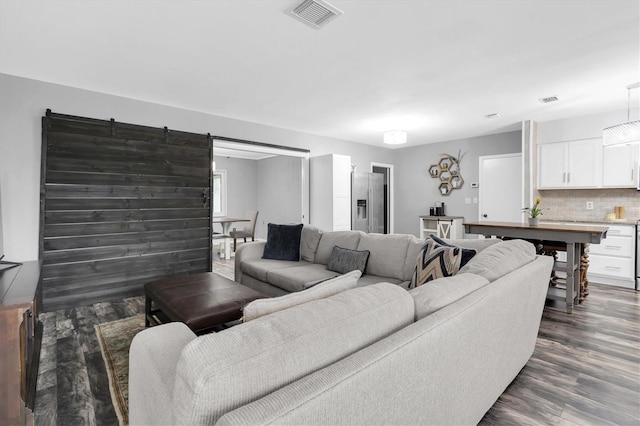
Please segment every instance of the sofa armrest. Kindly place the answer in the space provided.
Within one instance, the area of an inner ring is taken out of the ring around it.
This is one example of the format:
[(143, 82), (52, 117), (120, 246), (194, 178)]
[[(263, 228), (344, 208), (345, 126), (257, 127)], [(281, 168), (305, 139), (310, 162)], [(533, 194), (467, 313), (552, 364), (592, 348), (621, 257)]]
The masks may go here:
[(175, 322), (147, 329), (137, 334), (132, 341), (129, 354), (129, 425), (151, 425), (166, 424), (172, 417), (172, 407), (173, 389), (177, 364), (183, 348), (197, 336), (183, 323)]
[(241, 283), (242, 273), (240, 269), (240, 264), (244, 261), (250, 259), (258, 259), (262, 257), (264, 252), (264, 248), (266, 244), (266, 241), (257, 241), (255, 242), (250, 242), (242, 244), (237, 250), (235, 254), (235, 258), (234, 281)]

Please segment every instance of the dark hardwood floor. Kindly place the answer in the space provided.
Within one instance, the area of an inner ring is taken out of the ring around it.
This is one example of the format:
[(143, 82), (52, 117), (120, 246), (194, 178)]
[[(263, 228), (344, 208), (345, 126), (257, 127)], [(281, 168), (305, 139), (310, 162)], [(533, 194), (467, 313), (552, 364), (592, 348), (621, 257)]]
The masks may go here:
[[(640, 425), (640, 292), (591, 283), (589, 297), (568, 316), (562, 306), (549, 306), (545, 308), (534, 356), (481, 421), (481, 425)], [(95, 324), (115, 320), (145, 312), (143, 298), (138, 297), (112, 302), (42, 314), (44, 333), (35, 409), (36, 425), (118, 425), (111, 401), (106, 373), (94, 329)], [(215, 262), (214, 271), (233, 278), (233, 260)]]

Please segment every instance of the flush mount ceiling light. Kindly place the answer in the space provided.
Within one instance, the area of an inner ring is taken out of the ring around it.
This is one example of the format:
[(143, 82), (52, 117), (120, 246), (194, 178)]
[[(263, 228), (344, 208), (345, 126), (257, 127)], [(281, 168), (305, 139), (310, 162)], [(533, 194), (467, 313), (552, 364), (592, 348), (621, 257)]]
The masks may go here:
[(396, 130), (392, 131), (384, 132), (383, 139), (384, 143), (394, 145), (403, 144), (407, 142), (407, 132), (400, 130)]
[(627, 122), (603, 129), (603, 146), (622, 144), (627, 144), (636, 142), (640, 142), (640, 121), (630, 121), (630, 96), (631, 90), (640, 87), (640, 82), (638, 82), (627, 86), (628, 94)]

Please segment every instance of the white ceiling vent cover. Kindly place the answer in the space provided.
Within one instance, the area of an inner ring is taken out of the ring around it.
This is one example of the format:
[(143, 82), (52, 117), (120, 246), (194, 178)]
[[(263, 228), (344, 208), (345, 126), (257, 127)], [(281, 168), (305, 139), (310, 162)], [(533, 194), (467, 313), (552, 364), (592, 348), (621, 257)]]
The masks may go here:
[(303, 0), (302, 2), (295, 5), (287, 10), (286, 13), (314, 28), (319, 29), (343, 13), (343, 12), (323, 0)]
[(539, 98), (539, 102), (542, 103), (547, 103), (554, 102), (559, 100), (558, 96), (549, 96), (547, 97)]

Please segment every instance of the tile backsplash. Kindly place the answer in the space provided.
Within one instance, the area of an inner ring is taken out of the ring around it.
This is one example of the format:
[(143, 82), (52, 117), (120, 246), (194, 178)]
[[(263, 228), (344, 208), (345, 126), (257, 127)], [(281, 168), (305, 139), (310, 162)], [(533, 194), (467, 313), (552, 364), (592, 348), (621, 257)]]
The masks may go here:
[[(604, 221), (607, 213), (614, 213), (614, 206), (625, 206), (627, 221), (636, 221), (640, 219), (640, 191), (633, 189), (579, 189), (575, 190), (539, 190), (544, 220), (566, 220), (589, 221)], [(586, 210), (587, 201), (593, 201), (593, 210)]]

